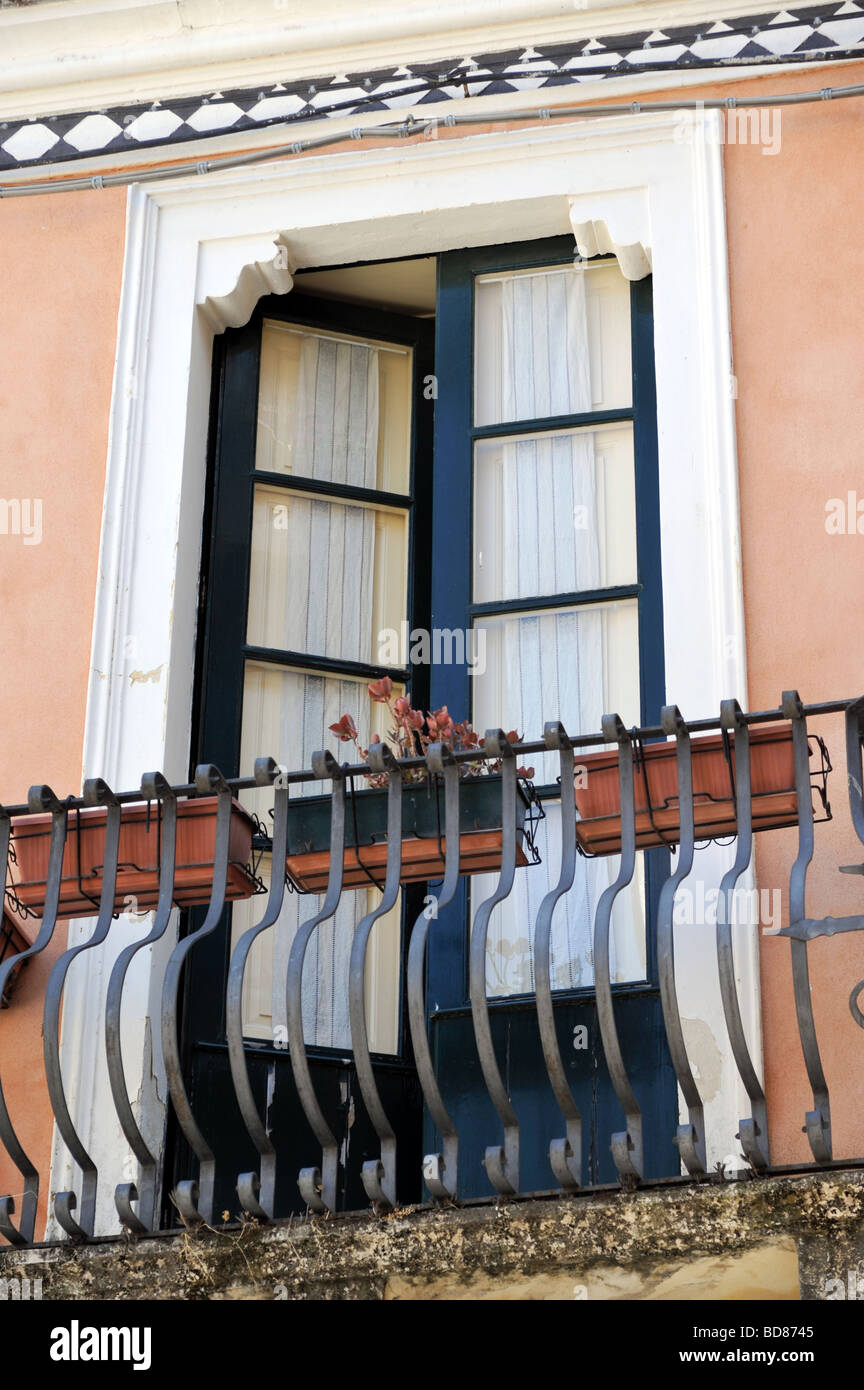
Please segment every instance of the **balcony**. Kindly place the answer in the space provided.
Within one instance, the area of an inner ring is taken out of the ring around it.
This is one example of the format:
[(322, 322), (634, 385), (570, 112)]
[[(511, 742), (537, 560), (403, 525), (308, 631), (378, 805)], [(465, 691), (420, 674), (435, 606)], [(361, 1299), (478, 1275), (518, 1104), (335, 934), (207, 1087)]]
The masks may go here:
[[(21, 1101), (0, 1090), (0, 1137), (21, 1183), (0, 1201), (0, 1231), (14, 1247), (80, 1245), (94, 1238), (253, 1227), (291, 1241), (294, 1221), (357, 1215), (415, 1221), (412, 1240), (432, 1228), (481, 1242), (502, 1202), (539, 1251), (556, 1219), (573, 1231), (593, 1222), (593, 1260), (621, 1221), (615, 1191), (635, 1202), (631, 1236), (654, 1244), (688, 1200), (694, 1235), (724, 1224), (722, 1193), (744, 1191), (732, 1178), (755, 1180), (768, 1208), (834, 1212), (839, 1221), (858, 1221), (863, 1160), (834, 1156), (831, 1104), (816, 1019), (833, 1019), (839, 1003), (863, 1029), (864, 980), (838, 982), (836, 999), (812, 999), (809, 971), (810, 942), (864, 929), (864, 915), (810, 917), (804, 892), (819, 822), (832, 817), (826, 786), (831, 759), (814, 729), (824, 718), (844, 716), (848, 805), (855, 834), (864, 844), (864, 699), (805, 705), (789, 691), (778, 708), (748, 713), (726, 700), (718, 716), (687, 722), (669, 705), (658, 726), (627, 730), (614, 713), (595, 731), (575, 736), (553, 721), (540, 739), (511, 742), (499, 729), (472, 750), (432, 745), (422, 757), (395, 759), (379, 744), (366, 764), (340, 765), (326, 752), (294, 771), (262, 756), (249, 777), (228, 778), (206, 765), (184, 786), (149, 773), (135, 790), (115, 793), (101, 780), (86, 783), (82, 797), (61, 800), (45, 785), (0, 815), (0, 852), (7, 860), (7, 917), (16, 929), (0, 966), (0, 989), (12, 1018), (24, 969), (64, 933), (68, 917), (91, 919), (90, 935), (56, 954), (44, 992), (44, 1088), (56, 1128), (81, 1177), (70, 1189), (52, 1193), (47, 1232), (39, 1220), (45, 1180), (19, 1138)], [(784, 963), (810, 1093), (800, 1115), (810, 1155), (805, 1163), (772, 1163), (768, 1102), (748, 1029), (733, 945), (742, 900), (753, 905), (753, 836), (784, 827), (798, 836), (781, 936), (790, 940)], [(676, 979), (676, 942), (687, 925), (679, 909), (700, 843), (733, 838), (717, 885), (714, 948), (700, 964), (718, 980), (726, 1038), (745, 1102), (729, 1131), (713, 1134)], [(153, 914), (112, 959), (100, 1018), (112, 1103), (136, 1179), (98, 1165), (78, 1132), (59, 1027), (70, 967), (97, 959), (129, 907)], [(550, 885), (526, 926), (533, 988), (511, 999), (489, 996), (487, 961), (495, 914), (535, 868), (543, 804), (523, 775), (530, 759), (551, 758), (558, 772), (545, 800), (560, 799), (560, 848), (546, 867)], [(172, 1115), (161, 1148), (145, 1135), (124, 1060), (124, 982), (137, 954), (161, 943), (166, 947), (155, 1018)], [(354, 926), (346, 974), (351, 1050), (314, 1047), (304, 1030), (303, 989), (317, 933), (353, 891), (374, 883), (379, 900)], [(300, 885), (320, 894), (284, 952), (287, 1036), (266, 1048), (244, 1036), (244, 984), (255, 944), (278, 930), (286, 894)], [(617, 854), (617, 871), (599, 896), (591, 925), (594, 976), (565, 1017), (552, 966), (554, 919), (586, 856)], [(374, 929), (413, 883), (405, 915), (402, 990), (406, 1045), (398, 1060), (376, 1051), (370, 1029), (368, 956)], [(234, 938), (218, 1004), (224, 1034), (195, 1062), (187, 1006), (197, 955), (224, 925), (226, 904), (252, 896), (254, 924)], [(665, 873), (645, 874), (651, 921), (644, 984), (623, 989), (612, 970), (616, 908), (652, 854)], [(438, 1010), (428, 988), (429, 947), (456, 922), (463, 936), (469, 994), (464, 1009)], [(582, 1066), (573, 1016), (593, 1020), (593, 1111), (586, 1111), (575, 1077)], [(667, 1071), (675, 1114), (643, 1103), (652, 1066)], [(467, 875), (482, 873), (471, 916), (451, 912)], [(359, 1227), (327, 1223), (335, 1270), (339, 1238), (357, 1248)], [(354, 783), (372, 775), (379, 830), (363, 830), (370, 806)], [(237, 799), (266, 793), (268, 814), (253, 821)], [(772, 1216), (765, 1229), (783, 1243), (792, 1228)], [(106, 1222), (96, 1199), (113, 1191), (114, 1223)], [(262, 855), (288, 869), (261, 881)], [(639, 998), (657, 1000), (656, 1013), (634, 1014)], [(176, 945), (177, 907), (192, 909)], [(416, 831), (417, 800), (425, 800), (426, 832)], [(439, 1242), (435, 1277), (443, 1277), (449, 1258)], [(589, 816), (585, 789), (603, 790)], [(633, 1035), (646, 1017), (658, 1036)], [(448, 1018), (456, 1029), (445, 1047), (440, 1032)], [(505, 1018), (519, 1016), (521, 1033), (504, 1030)], [(511, 1056), (516, 1037), (534, 1041)], [(470, 807), (480, 785), (485, 810)], [(0, 1088), (11, 1060), (0, 1056)]]

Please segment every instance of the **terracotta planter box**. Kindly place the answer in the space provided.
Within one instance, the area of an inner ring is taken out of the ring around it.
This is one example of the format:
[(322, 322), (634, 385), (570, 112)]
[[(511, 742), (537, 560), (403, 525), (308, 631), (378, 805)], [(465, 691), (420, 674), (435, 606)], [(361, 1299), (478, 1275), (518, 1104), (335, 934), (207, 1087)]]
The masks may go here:
[[(402, 791), (402, 884), (442, 878), (445, 872), (444, 791), (439, 783), (431, 791), (427, 784), (408, 784)], [(346, 798), (346, 839), (343, 886), (349, 888), (384, 885), (387, 854), (387, 789), (364, 789)], [(501, 865), (501, 778), (494, 775), (481, 778), (464, 778), (460, 785), (460, 874), (496, 871)], [(303, 798), (289, 804), (287, 873), (301, 892), (318, 893), (326, 892), (330, 862), (330, 796)], [(529, 863), (524, 847), (524, 824), (530, 800), (517, 782), (517, 865)]]
[[(750, 729), (753, 831), (797, 825), (797, 805), (791, 725), (769, 725)], [(644, 763), (634, 762), (637, 848), (648, 848), (680, 842), (676, 750), (675, 741), (643, 746)], [(592, 856), (620, 853), (621, 837), (617, 748), (578, 759), (580, 767), (587, 768), (586, 786), (576, 787), (577, 837), (580, 847)], [(722, 734), (691, 739), (696, 841), (728, 837), (736, 833), (736, 815), (730, 766), (724, 752)], [(734, 770), (734, 737), (729, 736)]]
[[(88, 916), (98, 912), (105, 854), (106, 808), (96, 807), (70, 811), (62, 872), (59, 917)], [(147, 803), (134, 803), (122, 807), (115, 911), (124, 911), (127, 897), (134, 897), (141, 912), (157, 905), (160, 837), (157, 805)], [(217, 798), (213, 796), (178, 801), (174, 900), (180, 907), (209, 903), (213, 876)], [(38, 814), (15, 818), (12, 823), (14, 860), (10, 854), (10, 885), (18, 900), (39, 915), (44, 907), (50, 843), (51, 814)], [(227, 898), (231, 900), (248, 897), (256, 891), (256, 883), (249, 869), (253, 824), (250, 816), (238, 801), (234, 800), (231, 821)]]
[[(33, 918), (25, 920), (4, 909), (0, 926), (0, 965), (10, 957), (25, 951), (32, 944), (39, 923)], [(11, 972), (0, 1000), (0, 1008), (8, 1007), (26, 961)]]

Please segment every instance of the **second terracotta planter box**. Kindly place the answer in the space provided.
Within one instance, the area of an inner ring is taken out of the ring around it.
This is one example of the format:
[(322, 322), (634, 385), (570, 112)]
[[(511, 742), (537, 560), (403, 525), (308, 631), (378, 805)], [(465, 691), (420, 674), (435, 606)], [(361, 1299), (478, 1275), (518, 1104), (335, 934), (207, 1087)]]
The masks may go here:
[[(771, 725), (750, 729), (753, 831), (798, 824), (791, 725)], [(640, 759), (634, 759), (636, 842), (638, 848), (677, 844), (680, 837), (676, 744), (672, 741), (642, 746)], [(617, 748), (578, 759), (586, 774), (576, 780), (577, 842), (587, 853), (600, 856), (621, 852), (621, 831), (618, 760)], [(696, 840), (720, 838), (736, 834), (737, 827), (733, 784), (721, 734), (691, 739)], [(729, 738), (734, 770), (734, 738)]]
[[(105, 856), (106, 812), (104, 806), (70, 811), (63, 859), (59, 917), (88, 916), (98, 912)], [(143, 803), (133, 803), (122, 807), (115, 911), (130, 909), (129, 898), (135, 899), (138, 912), (154, 908), (158, 900), (160, 837), (156, 805)], [(210, 899), (213, 880), (217, 798), (213, 796), (178, 801), (174, 891), (174, 902), (181, 907), (207, 903)], [(14, 859), (10, 854), (11, 887), (18, 900), (40, 916), (44, 910), (52, 817), (49, 813), (17, 817), (12, 822)], [(256, 891), (256, 882), (249, 869), (253, 824), (244, 807), (235, 799), (232, 805), (227, 900), (249, 897)]]
[[(445, 872), (444, 793), (440, 784), (431, 790), (427, 784), (408, 784), (402, 790), (402, 841), (400, 882), (407, 883), (441, 878)], [(387, 855), (387, 789), (364, 789), (347, 798), (343, 866), (343, 887), (384, 886)], [(460, 874), (492, 872), (500, 867), (502, 850), (501, 815), (501, 778), (494, 775), (478, 778), (463, 778), (460, 784)], [(289, 844), (286, 868), (291, 879), (302, 892), (321, 893), (327, 890), (330, 862), (330, 795), (300, 799), (289, 804)], [(530, 801), (521, 784), (517, 784), (517, 865), (527, 864), (523, 828)]]

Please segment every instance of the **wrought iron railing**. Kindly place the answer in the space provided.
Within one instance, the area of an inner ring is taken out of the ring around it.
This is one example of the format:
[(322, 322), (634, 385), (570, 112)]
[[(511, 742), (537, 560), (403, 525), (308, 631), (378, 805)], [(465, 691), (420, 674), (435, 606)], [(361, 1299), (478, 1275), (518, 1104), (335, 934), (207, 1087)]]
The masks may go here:
[[(211, 798), (215, 824), (208, 866), (209, 902), (202, 921), (173, 947), (164, 973), (161, 1010), (162, 1052), (174, 1112), (192, 1156), (192, 1171), (178, 1180), (173, 1197), (185, 1222), (213, 1221), (216, 1158), (191, 1102), (180, 1054), (181, 974), (199, 944), (219, 927), (228, 898), (245, 891), (236, 858), (236, 792), (272, 788), (271, 882), (259, 921), (234, 944), (227, 980), (225, 1017), (231, 1080), (242, 1120), (258, 1156), (257, 1169), (237, 1175), (236, 1186), (242, 1210), (262, 1220), (274, 1217), (278, 1147), (253, 1092), (243, 1031), (243, 986), (253, 944), (277, 925), (288, 885), (276, 866), (286, 863), (291, 796), (311, 781), (330, 783), (329, 875), (319, 909), (294, 935), (286, 979), (289, 1058), (299, 1099), (320, 1151), (296, 1176), (302, 1198), (313, 1213), (336, 1210), (340, 1149), (316, 1089), (303, 1029), (302, 988), (304, 961), (316, 931), (333, 917), (343, 894), (353, 778), (371, 772), (386, 783), (387, 839), (380, 903), (354, 929), (348, 986), (352, 1052), (363, 1100), (381, 1147), (363, 1166), (362, 1185), (380, 1212), (396, 1205), (396, 1133), (380, 1096), (366, 1025), (366, 957), (373, 926), (395, 905), (403, 875), (402, 802), (405, 772), (423, 769), (439, 790), (437, 843), (444, 879), (414, 923), (407, 943), (406, 1004), (417, 1079), (441, 1145), (423, 1158), (422, 1178), (433, 1202), (459, 1199), (459, 1136), (430, 1047), (424, 977), (428, 942), (440, 910), (455, 899), (460, 876), (460, 799), (465, 793), (464, 763), (497, 762), (500, 811), (497, 882), (474, 913), (469, 942), (470, 1007), (482, 1079), (502, 1128), (484, 1152), (490, 1194), (521, 1194), (518, 1119), (494, 1044), (486, 982), (487, 941), (492, 913), (511, 892), (520, 867), (525, 807), (519, 793), (518, 760), (535, 753), (558, 754), (563, 846), (558, 878), (538, 909), (533, 935), (534, 1001), (546, 1072), (536, 1083), (551, 1087), (560, 1115), (560, 1131), (548, 1148), (549, 1169), (561, 1191), (581, 1189), (582, 1118), (572, 1091), (555, 1024), (551, 959), (552, 928), (557, 904), (574, 883), (579, 847), (576, 786), (582, 751), (604, 743), (617, 753), (618, 807), (610, 822), (621, 860), (616, 878), (599, 898), (593, 927), (596, 1010), (606, 1065), (624, 1121), (608, 1138), (620, 1182), (631, 1187), (644, 1179), (643, 1119), (620, 1045), (610, 967), (611, 922), (616, 899), (633, 880), (639, 843), (675, 843), (678, 853), (660, 894), (656, 928), (656, 970), (669, 1055), (687, 1114), (675, 1137), (684, 1171), (695, 1179), (707, 1175), (705, 1109), (688, 1051), (676, 989), (673, 918), (676, 892), (691, 869), (701, 828), (718, 835), (717, 815), (694, 788), (692, 734), (720, 733), (738, 849), (719, 887), (715, 959), (730, 1049), (750, 1104), (735, 1134), (753, 1171), (771, 1172), (766, 1098), (744, 1031), (733, 957), (731, 894), (751, 863), (754, 817), (764, 816), (752, 778), (751, 730), (781, 720), (792, 743), (794, 808), (799, 850), (791, 869), (787, 926), (798, 1029), (813, 1100), (804, 1125), (815, 1165), (832, 1162), (830, 1105), (810, 996), (807, 943), (814, 937), (864, 929), (864, 916), (816, 919), (806, 916), (805, 883), (814, 847), (813, 773), (808, 718), (845, 712), (848, 795), (853, 827), (864, 844), (862, 753), (864, 698), (806, 706), (789, 691), (778, 709), (744, 714), (735, 700), (723, 702), (720, 716), (686, 723), (675, 706), (664, 709), (659, 727), (627, 730), (615, 714), (603, 718), (602, 732), (570, 737), (559, 722), (546, 724), (543, 740), (510, 743), (500, 730), (488, 733), (482, 748), (456, 752), (435, 744), (424, 757), (396, 761), (385, 746), (372, 747), (368, 764), (341, 767), (328, 752), (315, 754), (309, 769), (288, 772), (269, 757), (257, 760), (253, 777), (225, 779), (214, 766), (199, 766), (193, 783), (172, 787), (160, 773), (148, 774), (136, 791), (115, 794), (101, 779), (87, 782), (82, 798), (59, 799), (47, 786), (32, 787), (27, 805), (0, 809), (0, 860), (8, 861), (6, 897), (11, 911), (35, 899), (22, 864), (31, 830), (47, 840), (33, 943), (0, 961), (0, 997), (5, 997), (22, 967), (50, 946), (69, 903), (91, 905), (96, 921), (90, 937), (58, 955), (45, 991), (43, 1038), (46, 1089), (59, 1134), (81, 1172), (80, 1190), (55, 1193), (52, 1214), (72, 1240), (93, 1235), (99, 1172), (78, 1133), (67, 1100), (61, 1063), (60, 1020), (65, 985), (72, 962), (105, 944), (129, 881), (143, 884), (154, 912), (149, 933), (121, 950), (111, 969), (102, 1028), (113, 1104), (139, 1173), (137, 1183), (117, 1183), (114, 1202), (124, 1229), (142, 1235), (158, 1226), (160, 1154), (150, 1151), (130, 1103), (120, 1044), (124, 980), (136, 954), (166, 936), (177, 904), (197, 900), (177, 866), (178, 827), (188, 822), (198, 798)], [(23, 1195), (0, 1197), (0, 1233), (17, 1246), (35, 1240), (40, 1177), (17, 1134), (3, 1090), (3, 1060), (0, 1056), (0, 1140), (23, 1178)], [(158, 872), (122, 859), (124, 808), (133, 805), (157, 831)], [(652, 740), (673, 740), (678, 790), (653, 806), (647, 768)], [(83, 863), (82, 838), (97, 823), (105, 856), (96, 869)], [(861, 981), (852, 990), (849, 1007), (862, 1028)], [(823, 759), (819, 789), (827, 815)]]

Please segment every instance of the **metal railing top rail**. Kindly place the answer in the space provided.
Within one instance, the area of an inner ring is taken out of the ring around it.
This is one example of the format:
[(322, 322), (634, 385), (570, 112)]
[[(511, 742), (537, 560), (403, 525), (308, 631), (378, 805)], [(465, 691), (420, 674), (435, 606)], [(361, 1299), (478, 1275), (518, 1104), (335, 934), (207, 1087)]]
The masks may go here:
[[(802, 704), (803, 715), (808, 718), (845, 712), (863, 696), (848, 699)], [(287, 769), (274, 762), (271, 781), (280, 775), (282, 780), (295, 785), (322, 779), (312, 768)], [(748, 726), (780, 720), (786, 717), (781, 706), (774, 709), (742, 713), (743, 720)], [(607, 740), (602, 732), (568, 736), (572, 748), (585, 748), (603, 745)], [(453, 755), (457, 763), (497, 759), (498, 754), (479, 748), (457, 751)], [(686, 721), (691, 733), (711, 732), (722, 729), (722, 718), (718, 716)], [(662, 725), (632, 726), (629, 733), (642, 741), (667, 737)], [(549, 751), (543, 739), (523, 740), (510, 745), (517, 754), (528, 754)], [(250, 790), (261, 786), (255, 775), (224, 778), (225, 783), (234, 791)], [(368, 762), (340, 764), (344, 775), (349, 777), (366, 775), (373, 770)], [(171, 785), (177, 797), (192, 797), (202, 794), (195, 781)], [(29, 802), (18, 804), (0, 805), (0, 810), (10, 816), (27, 815), (35, 810)], [(119, 803), (128, 804), (142, 801), (141, 788), (113, 794)], [(405, 771), (426, 767), (426, 758), (418, 757), (400, 759), (400, 765)], [(88, 804), (83, 793), (80, 797), (72, 795), (63, 799), (63, 805), (70, 809), (84, 808)]]
[[(313, 1212), (336, 1210), (340, 1149), (316, 1090), (303, 1031), (302, 986), (305, 957), (319, 927), (334, 917), (345, 887), (346, 866), (361, 862), (360, 846), (346, 838), (346, 780), (369, 772), (380, 780), (387, 808), (381, 901), (354, 928), (347, 977), (353, 1060), (364, 1104), (380, 1145), (380, 1155), (363, 1163), (365, 1193), (378, 1212), (395, 1206), (397, 1134), (380, 1093), (366, 1025), (366, 962), (372, 928), (395, 904), (406, 866), (402, 813), (406, 769), (424, 768), (443, 793), (443, 826), (431, 840), (444, 868), (436, 908), (453, 901), (460, 875), (478, 871), (460, 840), (460, 802), (471, 790), (459, 764), (494, 760), (501, 768), (493, 788), (500, 801), (494, 887), (475, 910), (469, 938), (470, 1008), (483, 1086), (501, 1125), (500, 1138), (486, 1147), (484, 1165), (493, 1194), (524, 1193), (520, 1172), (520, 1123), (494, 1044), (486, 986), (487, 945), (492, 914), (513, 890), (521, 846), (518, 754), (558, 754), (562, 829), (559, 875), (537, 910), (532, 947), (537, 1018), (546, 1073), (537, 1083), (551, 1087), (564, 1133), (548, 1146), (549, 1169), (562, 1191), (582, 1187), (582, 1120), (556, 1033), (551, 970), (551, 932), (556, 906), (574, 885), (578, 859), (577, 750), (604, 743), (617, 749), (616, 877), (599, 897), (593, 923), (594, 988), (599, 1035), (624, 1127), (610, 1135), (610, 1149), (622, 1185), (636, 1185), (645, 1178), (644, 1120), (625, 1061), (611, 971), (612, 916), (617, 897), (633, 882), (639, 843), (671, 843), (652, 810), (641, 740), (665, 738), (675, 765), (674, 830), (678, 859), (662, 887), (657, 910), (656, 971), (667, 1047), (687, 1116), (674, 1135), (682, 1165), (693, 1179), (706, 1177), (708, 1168), (703, 1097), (688, 1052), (675, 979), (674, 901), (707, 823), (697, 817), (692, 734), (720, 730), (730, 777), (737, 850), (719, 888), (715, 954), (729, 1045), (749, 1104), (735, 1134), (753, 1171), (770, 1171), (767, 1103), (743, 1027), (733, 953), (731, 898), (752, 857), (753, 801), (750, 727), (782, 720), (788, 725), (793, 771), (798, 850), (789, 882), (789, 936), (797, 1023), (812, 1099), (804, 1125), (815, 1164), (832, 1163), (830, 1101), (816, 1033), (808, 972), (807, 943), (816, 936), (864, 929), (864, 916), (808, 919), (805, 909), (806, 876), (814, 845), (808, 716), (845, 713), (848, 796), (853, 826), (864, 844), (863, 754), (864, 698), (805, 706), (792, 690), (775, 710), (745, 713), (734, 699), (723, 702), (719, 717), (686, 722), (675, 705), (663, 709), (660, 725), (628, 731), (615, 713), (603, 717), (601, 733), (571, 737), (558, 721), (546, 724), (543, 739), (511, 744), (502, 730), (488, 730), (483, 748), (458, 752), (433, 744), (424, 758), (396, 759), (385, 745), (373, 745), (366, 764), (340, 766), (330, 753), (316, 753), (310, 768), (288, 773), (271, 758), (258, 758), (253, 777), (224, 778), (213, 765), (201, 765), (191, 783), (172, 787), (160, 773), (146, 774), (138, 791), (115, 794), (100, 778), (86, 782), (82, 798), (59, 799), (47, 786), (32, 787), (27, 806), (0, 808), (0, 859), (15, 864), (15, 820), (45, 817), (39, 927), (30, 947), (0, 962), (0, 997), (15, 969), (47, 948), (82, 883), (80, 834), (70, 859), (69, 811), (86, 810), (103, 825), (93, 934), (57, 956), (44, 993), (43, 1042), (47, 1092), (59, 1133), (81, 1172), (81, 1200), (73, 1190), (54, 1194), (53, 1215), (73, 1241), (94, 1236), (98, 1171), (79, 1134), (64, 1091), (59, 1033), (64, 987), (74, 959), (105, 944), (130, 865), (121, 857), (124, 804), (155, 801), (159, 866), (146, 870), (158, 890), (151, 930), (119, 953), (111, 970), (103, 1023), (112, 1099), (123, 1134), (139, 1165), (139, 1180), (115, 1185), (115, 1205), (122, 1226), (138, 1235), (155, 1229), (158, 1158), (146, 1144), (130, 1104), (120, 1047), (123, 985), (135, 954), (164, 936), (183, 889), (185, 865), (178, 855), (178, 827), (198, 798), (211, 797), (213, 822), (203, 920), (172, 949), (162, 981), (161, 1037), (169, 1091), (179, 1125), (196, 1160), (197, 1172), (180, 1181), (173, 1196), (185, 1222), (213, 1221), (217, 1159), (187, 1090), (180, 1049), (180, 980), (184, 965), (200, 942), (217, 929), (236, 881), (235, 792), (253, 788), (273, 790), (272, 862), (287, 864), (291, 785), (323, 780), (331, 782), (326, 890), (315, 915), (301, 924), (291, 943), (285, 979), (290, 1063), (299, 1100), (321, 1154), (296, 1176), (300, 1195)], [(259, 1112), (250, 1080), (243, 1031), (243, 985), (253, 944), (280, 921), (287, 874), (273, 872), (262, 916), (233, 946), (226, 988), (226, 1028), (231, 1079), (243, 1123), (260, 1160), (257, 1170), (237, 1175), (236, 1187), (244, 1210), (262, 1220), (274, 1217), (278, 1146)], [(422, 1177), (434, 1200), (459, 1197), (459, 1132), (445, 1100), (429, 1042), (424, 971), (435, 915), (423, 910), (408, 934), (406, 1004), (417, 1077), (442, 1148), (423, 1157)], [(40, 1178), (17, 1133), (6, 1103), (0, 1057), (0, 1140), (25, 1181), (18, 1224), (12, 1195), (0, 1196), (0, 1234), (19, 1246), (34, 1241)], [(849, 1009), (862, 1028), (861, 981), (852, 990)]]

